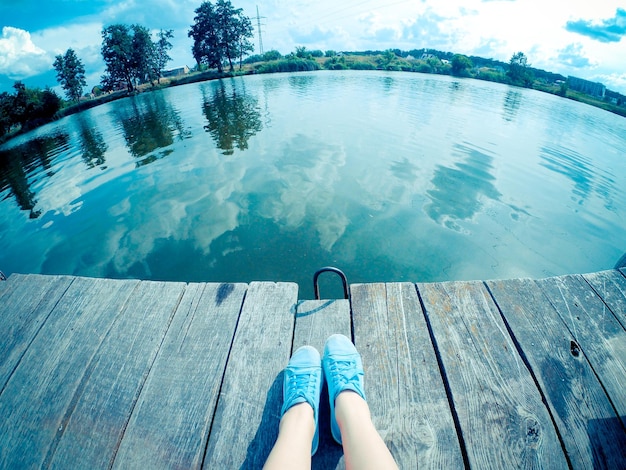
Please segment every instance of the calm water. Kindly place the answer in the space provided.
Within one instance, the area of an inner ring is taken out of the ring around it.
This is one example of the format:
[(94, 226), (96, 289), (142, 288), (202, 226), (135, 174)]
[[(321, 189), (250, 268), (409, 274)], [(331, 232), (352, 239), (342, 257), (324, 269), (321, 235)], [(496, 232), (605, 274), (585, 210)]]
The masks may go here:
[(6, 272), (68, 274), (103, 277), (195, 281), (283, 280), (300, 282), (302, 299), (312, 297), (311, 280), (314, 270), (330, 264), (344, 269), (350, 282), (455, 280), (546, 276), (611, 268), (626, 250), (626, 119), (597, 109), (534, 91), (483, 82), (417, 74), (366, 72), (320, 72), (308, 74), (257, 76), (181, 86), (114, 102), (48, 125), (0, 147), (0, 270)]

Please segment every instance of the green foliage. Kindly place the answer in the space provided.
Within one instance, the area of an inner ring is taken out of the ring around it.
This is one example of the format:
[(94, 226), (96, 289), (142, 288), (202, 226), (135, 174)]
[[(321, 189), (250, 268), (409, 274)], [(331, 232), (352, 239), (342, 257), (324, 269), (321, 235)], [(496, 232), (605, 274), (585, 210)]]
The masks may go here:
[(102, 78), (102, 89), (109, 91), (124, 87), (129, 91), (133, 90), (136, 84), (159, 81), (163, 69), (171, 59), (167, 52), (173, 47), (169, 40), (174, 36), (172, 30), (160, 30), (157, 34), (157, 41), (153, 42), (149, 28), (135, 24), (129, 26), (124, 24), (116, 24), (104, 28), (102, 32), (103, 41), (101, 51), (106, 67), (105, 74)]
[(451, 66), (451, 71), (452, 75), (459, 76), (469, 76), (469, 71), (473, 66), (472, 61), (465, 55), (456, 54), (452, 57)]
[(507, 77), (503, 73), (493, 69), (485, 68), (481, 68), (478, 73), (477, 78), (482, 80), (501, 83), (505, 83)]
[(156, 53), (156, 46), (152, 41), (150, 31), (144, 26), (133, 24), (131, 27), (132, 34), (131, 61), (131, 75), (133, 79), (139, 83), (156, 80), (158, 76), (155, 71), (156, 67), (155, 63)]
[(432, 73), (433, 71), (432, 67), (426, 62), (424, 61), (418, 61), (416, 65), (415, 64), (414, 69), (416, 72), (425, 73)]
[(297, 46), (295, 50), (295, 56), (302, 59), (310, 59), (312, 58), (312, 54), (308, 51), (307, 50), (305, 46)]
[(83, 63), (76, 55), (73, 49), (69, 48), (64, 55), (57, 55), (53, 65), (57, 74), (57, 79), (59, 83), (65, 91), (67, 98), (75, 102), (79, 101), (83, 89), (86, 85), (85, 74), (85, 69)]
[(382, 54), (377, 61), (379, 66), (383, 70), (392, 70), (397, 69), (393, 66), (397, 56), (390, 48)]
[(316, 61), (308, 59), (303, 59), (293, 56), (294, 57), (269, 62), (262, 64), (255, 69), (257, 73), (295, 72), (319, 70), (321, 67)]
[(527, 57), (521, 52), (517, 52), (511, 57), (507, 74), (512, 84), (528, 87), (531, 87), (534, 79), (532, 72), (529, 69), (529, 65), (527, 61)]
[(48, 88), (43, 90), (36, 88), (28, 88), (22, 83), (18, 81), (14, 83), (15, 95), (4, 92), (0, 95), (0, 138), (15, 129), (28, 130), (48, 122), (52, 120), (61, 107), (61, 99), (55, 92)]
[(325, 56), (329, 58), (331, 58), (337, 56), (337, 52), (333, 50), (329, 50), (325, 51)]
[(107, 27), (102, 30), (102, 36), (103, 40), (101, 49), (101, 53), (106, 66), (106, 70), (105, 74), (102, 78), (102, 82), (104, 90), (112, 90), (125, 85), (129, 91), (133, 91), (133, 78), (134, 74), (132, 60), (133, 43), (130, 29), (127, 25), (121, 24), (116, 24)]
[(231, 71), (234, 69), (232, 59), (239, 57), (241, 66), (243, 56), (254, 50), (250, 39), (252, 35), (252, 26), (249, 18), (243, 15), (243, 10), (234, 8), (229, 0), (217, 0), (215, 6), (207, 1), (203, 2), (200, 7), (195, 10), (196, 15), (188, 35), (193, 38), (192, 54), (198, 64), (203, 64), (211, 68), (217, 68), (220, 74), (223, 70), (223, 62), (228, 61)]
[(369, 62), (354, 61), (356, 62), (348, 62), (346, 63), (348, 68), (352, 70), (375, 70), (376, 66)]
[(324, 52), (320, 50), (312, 50), (311, 52), (310, 50), (310, 55), (314, 58), (319, 58), (324, 57)]
[(160, 77), (168, 62), (172, 60), (168, 53), (173, 47), (169, 40), (173, 38), (173, 30), (160, 30), (157, 34), (158, 41), (155, 44), (153, 71), (156, 76), (158, 81), (160, 82)]
[(275, 50), (271, 50), (266, 52), (263, 54), (263, 60), (268, 61), (281, 59), (282, 57), (281, 53), (279, 51)]

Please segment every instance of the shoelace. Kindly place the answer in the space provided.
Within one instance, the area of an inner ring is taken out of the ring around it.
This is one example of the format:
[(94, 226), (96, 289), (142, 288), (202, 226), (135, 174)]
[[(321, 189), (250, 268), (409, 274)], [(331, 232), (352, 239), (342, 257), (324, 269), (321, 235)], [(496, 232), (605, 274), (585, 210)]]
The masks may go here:
[(330, 365), (330, 370), (334, 380), (343, 386), (347, 383), (353, 383), (360, 384), (360, 373), (357, 368), (357, 364), (356, 360), (339, 360), (337, 361), (333, 361)]
[(311, 371), (296, 373), (287, 369), (289, 388), (291, 394), (286, 401), (291, 401), (297, 397), (304, 397), (313, 393), (316, 386), (316, 377), (317, 373), (315, 371)]

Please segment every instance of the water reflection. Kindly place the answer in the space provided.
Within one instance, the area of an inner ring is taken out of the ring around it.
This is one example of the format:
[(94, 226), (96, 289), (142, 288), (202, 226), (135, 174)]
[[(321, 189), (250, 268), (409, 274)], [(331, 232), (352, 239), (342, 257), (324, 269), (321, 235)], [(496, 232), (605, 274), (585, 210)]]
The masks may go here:
[(282, 227), (292, 230), (308, 225), (315, 231), (322, 249), (329, 251), (343, 235), (349, 223), (345, 209), (336, 197), (336, 186), (340, 180), (339, 169), (345, 164), (346, 158), (345, 152), (340, 146), (328, 144), (302, 134), (298, 134), (283, 144), (281, 154), (267, 174), (258, 175), (249, 184), (257, 189), (252, 196), (254, 211), (263, 218), (274, 221)]
[(307, 91), (311, 86), (315, 80), (315, 76), (311, 74), (293, 74), (288, 77), (288, 82), (291, 87), (299, 94), (308, 95)]
[(610, 176), (598, 172), (589, 159), (572, 150), (560, 147), (556, 148), (549, 146), (545, 146), (540, 149), (541, 166), (566, 177), (574, 183), (573, 190), (574, 198), (578, 203), (582, 203), (586, 200), (594, 193), (601, 197), (604, 200), (606, 209), (611, 209), (613, 204), (611, 195), (616, 181)]
[(106, 160), (105, 156), (108, 146), (104, 140), (102, 134), (93, 123), (86, 113), (81, 113), (77, 115), (79, 131), (80, 144), (82, 152), (82, 157), (88, 168), (93, 168), (97, 166), (104, 166)]
[(512, 122), (514, 121), (516, 117), (521, 104), (522, 99), (522, 95), (518, 90), (509, 89), (506, 94), (503, 101), (503, 107), (502, 116), (505, 121)]
[(119, 109), (117, 117), (121, 124), (129, 151), (133, 157), (144, 160), (137, 161), (137, 166), (142, 166), (166, 155), (171, 152), (162, 152), (158, 154), (148, 155), (156, 150), (173, 145), (175, 135), (182, 139), (188, 135), (178, 114), (165, 98), (161, 92), (153, 92), (142, 96), (129, 99), (125, 107)]
[(438, 165), (432, 180), (434, 188), (426, 192), (431, 201), (425, 208), (426, 213), (435, 221), (451, 229), (460, 231), (460, 227), (455, 221), (470, 219), (482, 208), (481, 195), (490, 199), (498, 200), (501, 196), (500, 192), (494, 186), (495, 177), (491, 174), (493, 158), (489, 155), (475, 148), (462, 144), (455, 144), (453, 154), (464, 159), (459, 163), (455, 163), (453, 167)]
[(404, 157), (403, 159), (398, 161), (394, 161), (390, 166), (390, 170), (393, 175), (397, 178), (406, 181), (410, 182), (415, 180), (417, 176), (418, 168), (416, 165), (410, 162), (408, 158)]
[(31, 219), (38, 218), (41, 214), (41, 210), (34, 210), (37, 203), (35, 192), (31, 188), (33, 181), (28, 177), (40, 167), (46, 170), (46, 176), (50, 177), (54, 173), (50, 170), (53, 157), (62, 149), (68, 145), (69, 137), (65, 132), (51, 136), (36, 138), (26, 143), (8, 150), (0, 150), (0, 192), (10, 188), (10, 192), (14, 197), (21, 210), (28, 211)]
[(248, 149), (248, 140), (258, 132), (262, 131), (261, 115), (257, 100), (246, 93), (245, 88), (237, 89), (231, 81), (229, 92), (224, 81), (220, 80), (213, 88), (212, 97), (208, 96), (208, 86), (202, 86), (203, 102), (203, 111), (208, 123), (203, 127), (213, 138), (217, 147), (223, 150), (223, 155), (233, 155), (235, 147), (240, 150)]

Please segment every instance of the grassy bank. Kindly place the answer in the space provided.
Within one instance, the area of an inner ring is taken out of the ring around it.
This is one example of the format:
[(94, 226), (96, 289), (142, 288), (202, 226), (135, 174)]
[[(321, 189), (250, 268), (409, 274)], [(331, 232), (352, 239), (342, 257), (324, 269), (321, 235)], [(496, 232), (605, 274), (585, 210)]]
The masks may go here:
[[(232, 72), (224, 72), (220, 73), (215, 70), (197, 71), (176, 77), (160, 79), (160, 83), (139, 85), (133, 92), (120, 91), (101, 95), (97, 97), (66, 106), (57, 112), (53, 119), (59, 119), (109, 102), (136, 94), (186, 84), (237, 76), (264, 73), (295, 72), (322, 70), (373, 70), (413, 72), (446, 75), (453, 75), (452, 61), (429, 54), (423, 54), (419, 59), (406, 55), (399, 55), (393, 51), (352, 53), (335, 53), (328, 50), (326, 55), (314, 56), (309, 52), (300, 56), (293, 54), (278, 57), (273, 60), (263, 60), (258, 56), (248, 58), (241, 67)], [(615, 114), (626, 117), (626, 108), (601, 99), (565, 88), (554, 80), (541, 77), (533, 81), (528, 88), (556, 95), (597, 107)], [(514, 85), (504, 71), (503, 63), (474, 57), (475, 67), (457, 71), (456, 76)], [(0, 138), (0, 144), (24, 132), (19, 129)], [(534, 70), (552, 76), (557, 76), (548, 72)], [(444, 56), (449, 58), (453, 55), (445, 52)]]

